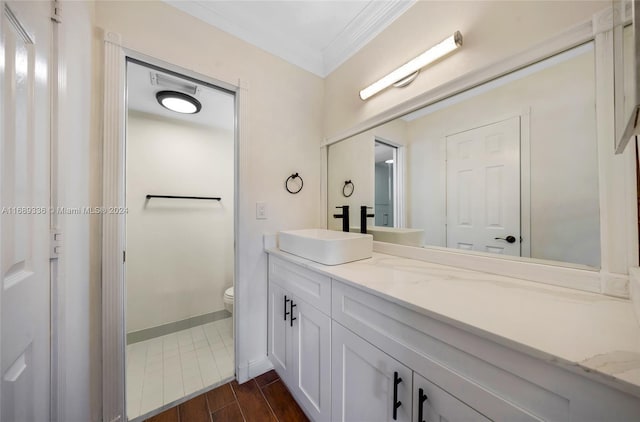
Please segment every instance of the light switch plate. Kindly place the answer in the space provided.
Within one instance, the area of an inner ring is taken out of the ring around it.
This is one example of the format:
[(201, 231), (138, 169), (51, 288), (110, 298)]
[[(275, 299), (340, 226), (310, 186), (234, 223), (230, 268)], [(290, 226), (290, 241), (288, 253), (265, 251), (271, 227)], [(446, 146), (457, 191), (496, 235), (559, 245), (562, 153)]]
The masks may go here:
[(267, 219), (267, 206), (266, 202), (256, 202), (256, 219)]

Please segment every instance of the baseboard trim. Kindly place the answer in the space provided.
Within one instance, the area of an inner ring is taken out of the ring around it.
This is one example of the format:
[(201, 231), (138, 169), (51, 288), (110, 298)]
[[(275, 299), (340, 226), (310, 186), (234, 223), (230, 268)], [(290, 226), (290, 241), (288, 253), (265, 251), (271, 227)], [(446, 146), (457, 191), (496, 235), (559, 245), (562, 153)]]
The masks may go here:
[(233, 315), (226, 310), (222, 310), (174, 322), (169, 323), (154, 327), (127, 333), (127, 345), (151, 339), (204, 324), (231, 317)]
[(245, 365), (239, 365), (238, 370), (237, 379), (239, 383), (243, 383), (249, 380), (265, 373), (272, 369), (273, 369), (273, 365), (266, 355), (263, 358), (250, 361)]

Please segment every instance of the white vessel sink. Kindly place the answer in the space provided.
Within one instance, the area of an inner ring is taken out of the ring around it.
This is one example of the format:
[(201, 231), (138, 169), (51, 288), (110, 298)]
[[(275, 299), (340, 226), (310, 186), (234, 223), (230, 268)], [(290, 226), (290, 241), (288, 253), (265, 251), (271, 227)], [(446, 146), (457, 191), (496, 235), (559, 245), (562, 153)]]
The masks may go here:
[[(373, 240), (378, 241), (403, 245), (422, 247), (424, 243), (424, 230), (422, 229), (399, 228), (379, 226), (369, 226), (367, 229), (367, 233), (373, 235)], [(361, 228), (352, 228), (349, 230), (359, 232)]]
[(281, 250), (325, 265), (336, 265), (372, 257), (373, 236), (366, 234), (349, 233), (322, 229), (304, 229), (300, 230), (283, 231), (279, 232), (279, 246)]

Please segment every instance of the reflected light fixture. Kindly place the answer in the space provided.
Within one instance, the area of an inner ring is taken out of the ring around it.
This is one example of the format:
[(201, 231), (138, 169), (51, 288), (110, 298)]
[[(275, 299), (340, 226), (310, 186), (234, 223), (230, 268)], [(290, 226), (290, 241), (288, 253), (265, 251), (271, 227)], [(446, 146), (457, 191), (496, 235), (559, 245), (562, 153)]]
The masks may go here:
[(392, 85), (399, 87), (406, 86), (414, 80), (421, 69), (457, 49), (462, 46), (462, 34), (457, 30), (454, 34), (437, 44), (374, 83), (360, 91), (359, 95), (362, 100), (366, 100), (376, 94)]
[(160, 91), (156, 93), (156, 98), (159, 104), (169, 110), (184, 114), (193, 114), (198, 113), (201, 109), (201, 104), (198, 100), (191, 96), (181, 92), (164, 90), (166, 91)]

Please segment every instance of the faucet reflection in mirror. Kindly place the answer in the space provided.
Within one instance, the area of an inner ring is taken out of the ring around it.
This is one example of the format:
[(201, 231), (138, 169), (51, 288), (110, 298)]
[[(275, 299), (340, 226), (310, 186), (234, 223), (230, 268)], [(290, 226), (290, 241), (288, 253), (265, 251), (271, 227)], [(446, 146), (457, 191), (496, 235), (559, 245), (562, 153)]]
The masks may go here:
[(424, 52), (359, 92), (360, 98), (366, 100), (392, 85), (399, 87), (404, 87), (413, 81), (417, 76), (421, 69), (441, 58), (451, 53), (461, 47), (463, 42), (461, 33), (457, 30), (454, 34)]
[(375, 214), (371, 213), (368, 213), (367, 209), (372, 209), (372, 207), (368, 207), (364, 205), (360, 207), (360, 232), (363, 234), (367, 234), (367, 218), (375, 217)]

